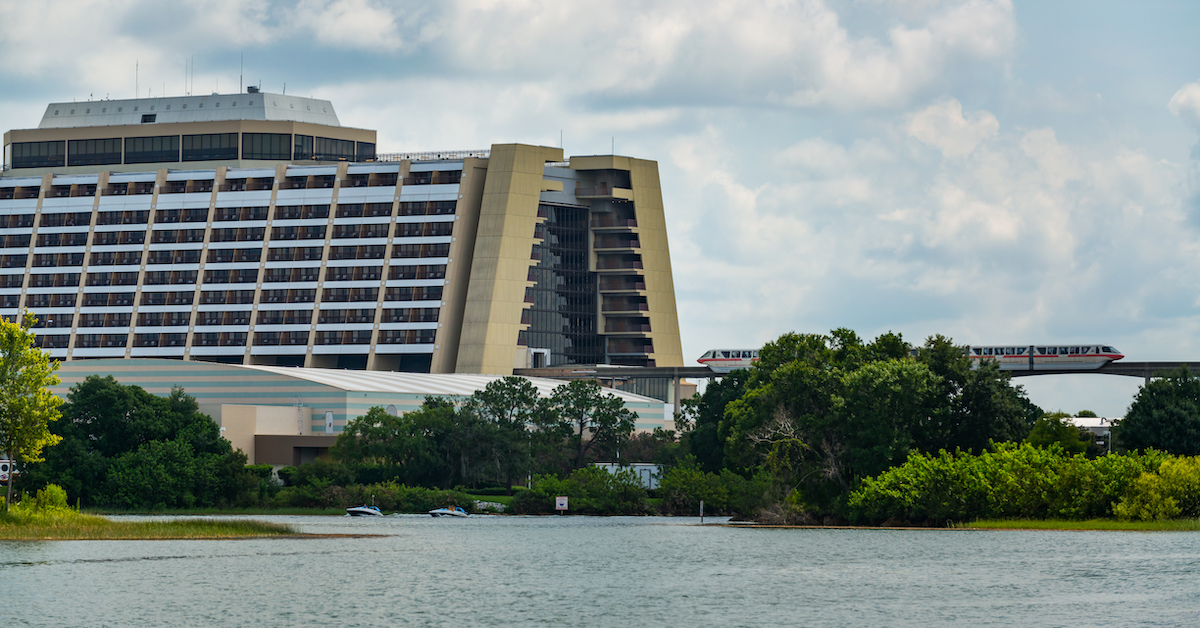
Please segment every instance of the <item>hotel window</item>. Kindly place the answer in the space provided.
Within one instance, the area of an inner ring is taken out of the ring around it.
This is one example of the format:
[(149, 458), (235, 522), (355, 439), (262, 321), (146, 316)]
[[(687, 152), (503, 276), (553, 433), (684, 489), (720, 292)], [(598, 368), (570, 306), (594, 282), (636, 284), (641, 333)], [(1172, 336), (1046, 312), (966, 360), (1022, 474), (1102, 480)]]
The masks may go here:
[(125, 138), (125, 164), (180, 162), (180, 136), (173, 135), (171, 136), (139, 137)]
[(351, 140), (342, 140), (318, 137), (315, 140), (315, 147), (313, 159), (324, 161), (335, 161), (344, 160), (349, 161), (355, 159), (355, 142)]
[(291, 138), (290, 134), (244, 133), (242, 137), (243, 141), (242, 154), (242, 159), (281, 160), (291, 160)]
[(294, 154), (293, 159), (298, 160), (309, 160), (313, 159), (313, 154), (314, 140), (313, 136), (294, 135)]
[(357, 142), (356, 161), (371, 161), (375, 159), (375, 143)]
[(66, 141), (61, 140), (57, 141), (27, 142), (11, 143), (11, 164), (13, 168), (58, 167), (65, 166)]
[(115, 164), (122, 164), (122, 138), (110, 138), (108, 139), (78, 140), (68, 140), (68, 166)]
[(218, 134), (186, 135), (182, 137), (182, 161), (199, 161), (214, 160), (237, 159), (238, 153), (238, 133), (225, 133)]

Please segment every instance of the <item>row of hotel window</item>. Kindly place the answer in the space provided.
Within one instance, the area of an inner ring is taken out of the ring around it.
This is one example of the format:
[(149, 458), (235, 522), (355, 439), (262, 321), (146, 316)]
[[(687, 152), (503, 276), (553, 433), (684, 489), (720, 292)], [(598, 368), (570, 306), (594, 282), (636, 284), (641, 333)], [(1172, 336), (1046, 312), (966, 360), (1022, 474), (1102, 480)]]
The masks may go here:
[(11, 143), (11, 168), (24, 168), (184, 162), (245, 159), (263, 160), (366, 161), (375, 160), (375, 143), (302, 135), (259, 133), (220, 133), (207, 134), (26, 142)]
[[(378, 302), (380, 296), (387, 302), (418, 301), (439, 301), (443, 294), (443, 286), (420, 286), (416, 287), (388, 287), (381, 292), (379, 288), (324, 288), (322, 294), (322, 303), (350, 302)], [(194, 289), (182, 292), (140, 292), (139, 305), (192, 305), (196, 302), (203, 304), (254, 304), (255, 290), (231, 290), (201, 291), (198, 300)], [(263, 289), (259, 303), (314, 303), (317, 296), (317, 289), (285, 289), (271, 290)], [(26, 299), (25, 308), (35, 310), (48, 307), (75, 307), (80, 297), (76, 293), (58, 293), (54, 294), (29, 294)], [(83, 293), (81, 305), (89, 307), (116, 306), (133, 306), (137, 293), (129, 292), (113, 293)], [(19, 308), (20, 294), (0, 295), (0, 308)]]
[[(391, 266), (388, 273), (389, 280), (443, 279), (446, 275), (446, 264)], [(318, 267), (264, 269), (261, 281), (272, 283), (285, 282), (316, 282), (320, 279)], [(382, 266), (361, 267), (328, 267), (323, 281), (360, 281), (379, 280), (382, 276)], [(147, 271), (143, 278), (143, 286), (159, 285), (196, 284), (199, 270), (178, 271)], [(241, 269), (237, 270), (205, 270), (204, 283), (257, 283), (260, 277), (258, 269)], [(139, 272), (99, 272), (88, 274), (86, 286), (137, 286), (139, 277)], [(80, 285), (80, 273), (31, 274), (27, 286), (31, 288), (58, 287), (71, 287)], [(0, 275), (0, 288), (23, 288), (24, 275)]]
[[(177, 250), (147, 251), (143, 262), (143, 251), (111, 252), (93, 252), (88, 259), (89, 266), (121, 266), (147, 264), (198, 264), (201, 260), (203, 251), (197, 249)], [(449, 257), (450, 243), (434, 244), (393, 244), (391, 259), (416, 259)], [(361, 246), (331, 246), (327, 260), (363, 260), (384, 259), (386, 255), (386, 245), (365, 245)], [(272, 248), (268, 250), (267, 261), (321, 261), (324, 255), (324, 247), (288, 247)], [(241, 262), (261, 262), (262, 248), (248, 249), (209, 249), (207, 259), (208, 263)], [(41, 268), (54, 267), (75, 267), (84, 265), (85, 253), (40, 253), (33, 255), (32, 266)], [(27, 266), (29, 254), (0, 255), (0, 268), (23, 268)]]
[[(437, 322), (440, 308), (396, 308), (381, 310), (380, 323)], [(313, 310), (259, 310), (256, 325), (308, 325), (312, 323)], [(341, 310), (321, 310), (317, 312), (317, 324), (375, 323), (376, 308)], [(171, 312), (139, 313), (137, 321), (137, 327), (175, 327), (193, 325), (191, 311)], [(250, 325), (252, 312), (248, 310), (221, 312), (197, 312), (194, 324), (203, 326), (234, 325)], [(79, 314), (78, 326), (82, 328), (128, 328), (133, 316), (128, 313)], [(35, 327), (49, 329), (71, 328), (75, 320), (75, 314), (56, 314), (41, 317)], [(13, 316), (9, 315), (4, 318), (12, 320)]]
[[(377, 344), (431, 344), (435, 342), (436, 330), (379, 330)], [(368, 330), (353, 331), (314, 332), (314, 345), (362, 345), (371, 344), (372, 332)], [(255, 332), (253, 346), (307, 346), (309, 331), (294, 332)], [(219, 346), (246, 347), (248, 332), (233, 332), (211, 333), (206, 332), (193, 334), (192, 346)], [(76, 334), (75, 348), (122, 348), (127, 346), (129, 334)], [(133, 347), (185, 347), (188, 335), (181, 333), (167, 334), (143, 333), (134, 335)], [(70, 335), (39, 335), (35, 344), (44, 349), (69, 347)]]
[[(83, 197), (93, 197), (99, 192), (101, 196), (148, 195), (155, 193), (155, 183), (150, 181), (133, 182), (111, 182), (101, 189), (98, 183), (52, 184), (45, 191), (46, 198)], [(401, 182), (405, 185), (458, 184), (461, 180), (462, 170), (430, 171), (412, 173)], [(395, 186), (399, 182), (398, 173), (363, 173), (345, 175), (342, 187), (370, 187)], [(297, 175), (284, 178), (279, 187), (283, 190), (333, 188), (336, 181), (336, 175)], [(158, 188), (159, 194), (198, 193), (211, 193), (215, 182), (213, 178), (168, 181)], [(268, 191), (274, 188), (274, 177), (229, 178), (218, 188), (218, 192)], [(23, 185), (0, 188), (0, 200), (37, 198), (42, 192), (41, 184), (36, 185)]]
[[(332, 232), (333, 239), (364, 238), (385, 238), (389, 236), (390, 222), (379, 224), (345, 225), (335, 226)], [(450, 236), (453, 229), (453, 222), (431, 223), (398, 223), (395, 237)], [(324, 240), (326, 235), (326, 225), (274, 227), (271, 232), (271, 240)], [(209, 242), (229, 242), (264, 241), (266, 231), (264, 227), (214, 229), (209, 232)], [(152, 232), (151, 243), (193, 243), (204, 242), (206, 229), (156, 230)], [(114, 231), (93, 233), (91, 245), (144, 244), (147, 231)], [(60, 246), (85, 246), (88, 242), (88, 234), (84, 232), (70, 233), (44, 233), (39, 235), (36, 242), (37, 247)], [(0, 248), (27, 247), (31, 240), (30, 234), (0, 236)]]
[[(154, 219), (156, 224), (177, 223), (207, 223), (210, 218), (215, 222), (239, 221), (307, 219), (328, 219), (330, 209), (329, 205), (278, 205), (272, 218), (269, 206), (243, 207), (180, 209), (157, 209)], [(42, 213), (38, 222), (38, 227), (91, 226), (94, 216), (94, 225), (149, 224), (149, 210), (129, 211)], [(399, 216), (454, 215), (456, 208), (456, 201), (420, 201), (399, 203)], [(335, 218), (378, 217), (393, 217), (391, 203), (338, 204)], [(0, 216), (0, 228), (25, 228), (34, 226), (35, 214), (13, 214)]]

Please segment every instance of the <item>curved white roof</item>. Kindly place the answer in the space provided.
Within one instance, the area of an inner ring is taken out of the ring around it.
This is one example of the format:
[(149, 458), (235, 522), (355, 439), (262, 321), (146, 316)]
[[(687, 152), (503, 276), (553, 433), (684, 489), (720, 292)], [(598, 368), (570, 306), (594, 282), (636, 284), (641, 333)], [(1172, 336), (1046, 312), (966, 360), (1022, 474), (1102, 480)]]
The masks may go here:
[[(359, 392), (470, 396), (477, 391), (482, 390), (490, 383), (504, 377), (499, 375), (467, 374), (434, 374), (293, 367), (250, 365), (222, 365), (263, 371), (279, 375), (305, 380), (343, 390)], [(551, 395), (553, 389), (567, 382), (562, 380), (526, 377), (537, 388), (539, 395), (545, 397)], [(659, 400), (616, 389), (605, 389), (604, 392), (615, 395), (627, 403), (649, 403), (662, 404)]]

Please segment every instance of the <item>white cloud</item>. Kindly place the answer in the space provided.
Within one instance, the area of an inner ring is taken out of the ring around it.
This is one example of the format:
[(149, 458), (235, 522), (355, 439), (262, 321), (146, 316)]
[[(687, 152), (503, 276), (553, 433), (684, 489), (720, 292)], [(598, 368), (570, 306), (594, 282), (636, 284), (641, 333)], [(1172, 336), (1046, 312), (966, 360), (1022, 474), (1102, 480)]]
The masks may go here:
[(979, 111), (964, 117), (961, 103), (954, 98), (946, 101), (932, 105), (912, 116), (907, 125), (908, 134), (926, 144), (939, 149), (946, 158), (962, 157), (971, 153), (982, 141), (993, 137), (999, 132), (999, 123), (995, 116), (986, 111)]
[(1200, 83), (1194, 82), (1185, 85), (1176, 92), (1169, 101), (1168, 107), (1172, 114), (1188, 120), (1193, 123), (1200, 124)]
[(294, 26), (310, 31), (316, 42), (340, 48), (349, 48), (390, 52), (399, 49), (405, 42), (397, 23), (396, 7), (371, 0), (301, 0), (291, 12), (291, 22)]
[(555, 80), (558, 86), (597, 98), (646, 99), (700, 103), (751, 103), (846, 109), (889, 107), (904, 103), (917, 91), (937, 81), (949, 61), (986, 63), (1009, 54), (1016, 31), (1009, 0), (973, 0), (950, 7), (919, 12), (912, 25), (900, 24), (889, 29), (886, 41), (852, 34), (840, 22), (838, 14), (821, 0), (765, 3), (702, 3), (680, 0), (653, 2), (636, 1), (569, 5), (551, 0), (529, 0), (520, 3), (466, 2), (454, 5), (440, 32), (453, 39), (455, 54), (460, 65)]

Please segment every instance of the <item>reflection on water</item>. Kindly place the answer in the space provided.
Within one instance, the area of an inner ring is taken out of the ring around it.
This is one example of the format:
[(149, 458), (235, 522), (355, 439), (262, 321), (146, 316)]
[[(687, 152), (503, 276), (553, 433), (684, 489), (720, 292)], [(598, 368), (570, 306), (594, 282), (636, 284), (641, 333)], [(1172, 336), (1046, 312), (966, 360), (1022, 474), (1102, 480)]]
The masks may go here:
[(372, 517), (261, 517), (295, 525), (304, 532), (383, 534), (375, 538), (275, 539), (232, 541), (100, 541), (0, 543), (0, 624), (43, 626), (373, 626), (384, 625), (473, 626), (565, 625), (574, 626), (832, 626), (1195, 625), (1200, 623), (1200, 533), (998, 531), (782, 530), (698, 526), (696, 518), (485, 517), (451, 519), (414, 516)]

